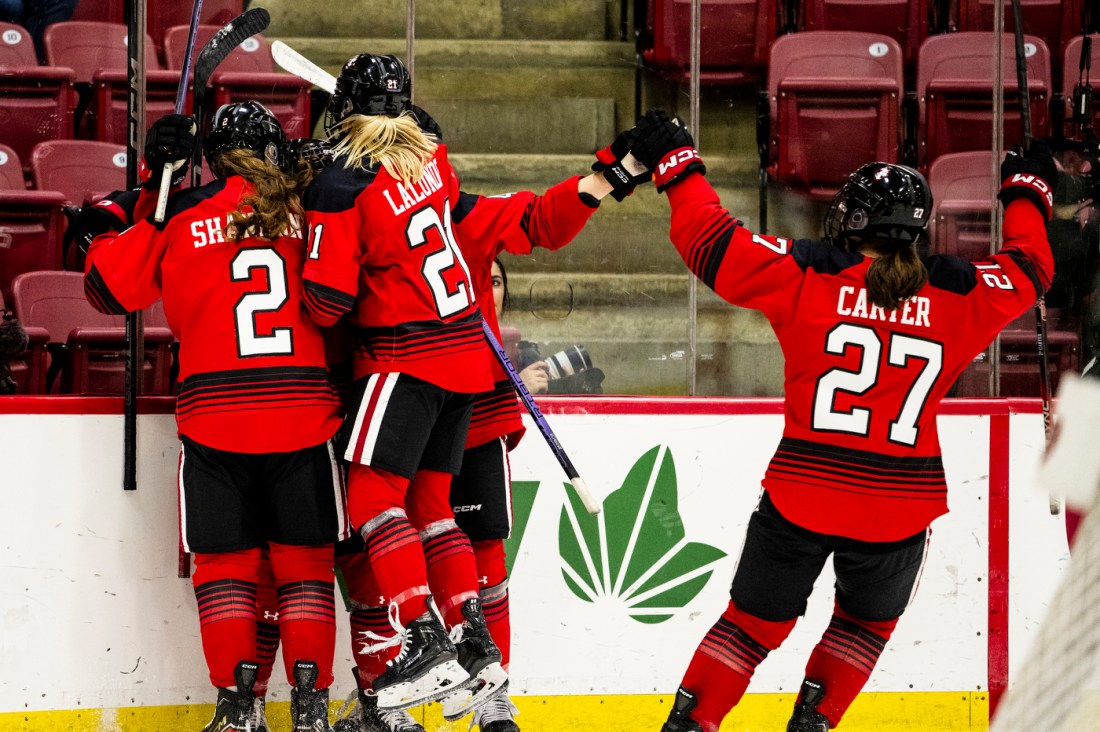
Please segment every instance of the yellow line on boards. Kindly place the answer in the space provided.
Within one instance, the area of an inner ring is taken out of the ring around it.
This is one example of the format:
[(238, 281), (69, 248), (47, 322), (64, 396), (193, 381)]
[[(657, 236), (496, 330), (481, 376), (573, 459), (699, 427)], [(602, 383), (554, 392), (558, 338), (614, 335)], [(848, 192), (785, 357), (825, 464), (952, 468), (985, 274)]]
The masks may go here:
[[(986, 692), (959, 692), (861, 693), (838, 729), (849, 732), (983, 732), (988, 729), (988, 698)], [(573, 730), (599, 729), (603, 732), (657, 732), (667, 716), (671, 695), (594, 695), (590, 696), (517, 696), (512, 699), (520, 710), (517, 722), (524, 732), (566, 732)], [(202, 705), (44, 711), (20, 713), (0, 713), (0, 732), (198, 732), (210, 719), (214, 706)], [(794, 704), (793, 694), (748, 694), (722, 725), (721, 732), (773, 732), (784, 729)], [(443, 721), (438, 704), (410, 710), (429, 732), (467, 732), (470, 717), (451, 723)], [(289, 703), (279, 702), (268, 705), (268, 717), (273, 731), (289, 728)], [(333, 715), (343, 702), (332, 702)]]

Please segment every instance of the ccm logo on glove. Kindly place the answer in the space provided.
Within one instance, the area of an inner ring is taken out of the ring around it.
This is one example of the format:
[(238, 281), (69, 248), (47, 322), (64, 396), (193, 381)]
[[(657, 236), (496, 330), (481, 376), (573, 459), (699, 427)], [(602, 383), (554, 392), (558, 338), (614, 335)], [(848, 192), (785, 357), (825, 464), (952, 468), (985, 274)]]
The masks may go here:
[(658, 169), (659, 175), (664, 175), (673, 169), (693, 159), (700, 160), (698, 152), (693, 148), (685, 148), (674, 152), (665, 160), (661, 162)]
[(1049, 205), (1053, 206), (1053, 197), (1051, 188), (1043, 178), (1033, 174), (1015, 173), (1009, 180), (1005, 182), (1006, 185), (1013, 184), (1019, 184), (1031, 186), (1043, 195), (1044, 195)]

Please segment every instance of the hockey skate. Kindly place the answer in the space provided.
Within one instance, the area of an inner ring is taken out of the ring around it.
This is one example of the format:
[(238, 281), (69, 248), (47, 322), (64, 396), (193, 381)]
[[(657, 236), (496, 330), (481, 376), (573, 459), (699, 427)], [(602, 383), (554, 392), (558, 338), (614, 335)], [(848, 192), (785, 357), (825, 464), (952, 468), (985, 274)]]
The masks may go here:
[(269, 732), (270, 728), (266, 719), (265, 699), (262, 697), (254, 697), (252, 712), (249, 719), (250, 726), (250, 732)]
[(378, 709), (383, 710), (404, 709), (441, 698), (472, 682), (469, 675), (458, 662), (458, 650), (448, 636), (433, 600), (429, 596), (427, 612), (402, 627), (396, 617), (397, 611), (396, 604), (391, 604), (390, 622), (397, 634), (373, 647), (372, 652), (400, 643), (401, 647), (396, 657), (387, 662), (387, 668), (373, 683)]
[(254, 698), (252, 691), (258, 672), (258, 664), (246, 661), (240, 661), (234, 672), (237, 690), (219, 688), (217, 700), (213, 717), (202, 732), (252, 732), (251, 717), (254, 706)]
[(830, 728), (828, 718), (815, 710), (824, 697), (825, 693), (823, 684), (809, 679), (804, 679), (795, 707), (794, 712), (786, 728), (786, 732), (828, 732)]
[(451, 630), (451, 638), (455, 643), (460, 664), (475, 682), (471, 685), (443, 698), (441, 704), (444, 718), (449, 722), (459, 719), (500, 693), (507, 681), (507, 675), (501, 664), (501, 652), (492, 639), (485, 621), (480, 598), (474, 597), (464, 601), (460, 609), (465, 621)]
[(702, 726), (690, 718), (690, 713), (697, 704), (697, 698), (695, 694), (681, 686), (677, 691), (669, 717), (663, 726), (660, 732), (703, 732)]
[(521, 732), (515, 721), (518, 710), (508, 697), (507, 682), (501, 691), (476, 709), (474, 713), (473, 721), (478, 727), (481, 732)]
[(293, 671), (295, 687), (291, 692), (291, 719), (293, 732), (332, 732), (328, 717), (328, 689), (314, 689), (318, 676), (317, 666), (315, 662), (298, 660)]

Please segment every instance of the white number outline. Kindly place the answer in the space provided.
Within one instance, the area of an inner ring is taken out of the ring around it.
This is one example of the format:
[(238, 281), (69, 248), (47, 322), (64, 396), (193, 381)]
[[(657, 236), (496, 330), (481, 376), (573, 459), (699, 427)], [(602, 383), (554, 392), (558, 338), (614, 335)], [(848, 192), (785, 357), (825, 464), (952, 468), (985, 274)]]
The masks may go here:
[(231, 281), (253, 281), (255, 269), (266, 269), (267, 289), (247, 292), (238, 301), (234, 307), (235, 326), (238, 354), (240, 358), (294, 354), (292, 328), (274, 328), (269, 335), (257, 335), (255, 317), (257, 313), (278, 311), (288, 300), (288, 285), (285, 261), (274, 248), (266, 247), (242, 248), (230, 263)]
[[(431, 205), (422, 208), (411, 215), (406, 226), (406, 240), (411, 251), (428, 243), (427, 233), (433, 229), (438, 231), (444, 247), (428, 253), (423, 259), (421, 273), (432, 294), (435, 306), (441, 320), (468, 309), (475, 301), (469, 268), (463, 258), (454, 236), (449, 202), (445, 198), (443, 208), (443, 220)], [(466, 280), (459, 283), (455, 292), (449, 292), (442, 273), (457, 265), (461, 267)]]
[[(860, 358), (857, 370), (853, 371), (837, 367), (827, 371), (817, 380), (813, 400), (812, 427), (815, 431), (848, 433), (867, 437), (873, 410), (869, 408), (853, 408), (848, 412), (835, 410), (837, 391), (861, 397), (878, 383), (882, 354), (882, 341), (872, 328), (842, 322), (827, 334), (825, 352), (842, 356), (850, 346), (860, 349)], [(943, 368), (943, 345), (935, 341), (891, 332), (885, 365), (904, 368), (912, 358), (925, 362), (910, 387), (895, 418), (891, 420), (888, 436), (889, 441), (911, 447), (915, 445), (919, 434), (918, 423), (927, 403), (928, 396)]]

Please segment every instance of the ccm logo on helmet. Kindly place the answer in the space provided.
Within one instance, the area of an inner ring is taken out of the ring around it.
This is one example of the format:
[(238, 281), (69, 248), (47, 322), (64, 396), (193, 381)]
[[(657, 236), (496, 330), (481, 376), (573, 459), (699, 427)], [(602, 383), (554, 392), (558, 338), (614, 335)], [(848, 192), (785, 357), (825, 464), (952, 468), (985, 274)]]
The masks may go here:
[(693, 159), (699, 159), (698, 152), (692, 148), (684, 148), (674, 153), (666, 160), (660, 163), (658, 169), (658, 173), (662, 175), (674, 168)]

